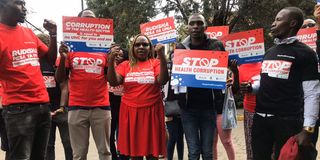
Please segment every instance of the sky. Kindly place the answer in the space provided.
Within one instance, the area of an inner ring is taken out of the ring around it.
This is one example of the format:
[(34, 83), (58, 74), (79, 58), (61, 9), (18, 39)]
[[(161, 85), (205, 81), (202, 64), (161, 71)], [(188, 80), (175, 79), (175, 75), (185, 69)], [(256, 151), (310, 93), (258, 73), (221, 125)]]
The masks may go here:
[[(28, 11), (27, 20), (39, 28), (40, 28), (44, 31), (46, 30), (42, 28), (43, 20), (46, 19), (53, 20), (57, 25), (58, 41), (62, 41), (62, 16), (77, 16), (78, 14), (81, 10), (81, 0), (25, 0), (26, 4), (26, 7)], [(86, 8), (86, 6), (83, 7)]]

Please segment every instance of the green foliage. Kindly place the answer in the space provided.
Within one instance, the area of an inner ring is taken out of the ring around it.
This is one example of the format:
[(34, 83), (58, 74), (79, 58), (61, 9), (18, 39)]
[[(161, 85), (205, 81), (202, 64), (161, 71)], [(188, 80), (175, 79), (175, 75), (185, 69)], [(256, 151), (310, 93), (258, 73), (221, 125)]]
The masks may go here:
[(115, 30), (114, 37), (115, 35), (114, 41), (119, 44), (123, 47), (128, 47), (129, 42), (132, 37), (140, 33), (140, 24), (148, 22), (151, 18), (155, 17), (158, 13), (156, 7), (156, 3), (159, 3), (159, 0), (86, 0), (88, 7), (94, 11), (98, 17), (105, 18), (110, 18), (114, 20), (114, 32)]

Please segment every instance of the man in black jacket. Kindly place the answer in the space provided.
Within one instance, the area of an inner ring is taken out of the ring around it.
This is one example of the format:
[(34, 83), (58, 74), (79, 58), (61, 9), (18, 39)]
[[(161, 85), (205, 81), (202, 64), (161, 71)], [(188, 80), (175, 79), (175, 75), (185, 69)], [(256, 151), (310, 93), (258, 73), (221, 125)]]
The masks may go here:
[(275, 39), (275, 45), (267, 50), (262, 63), (260, 87), (257, 96), (257, 101), (256, 112), (253, 119), (252, 140), (253, 156), (254, 160), (270, 160), (274, 150), (274, 159), (278, 159), (282, 147), (291, 136), (296, 136), (299, 147), (299, 153), (305, 155), (300, 155), (302, 159), (314, 159), (306, 156), (312, 154), (303, 154), (310, 151), (311, 142), (311, 138), (317, 118), (319, 109), (319, 95), (320, 87), (318, 77), (317, 58), (315, 52), (309, 47), (297, 40), (296, 35), (303, 22), (303, 14), (300, 8), (293, 7), (288, 7), (281, 10), (277, 15), (271, 27), (271, 34)]
[[(195, 160), (200, 158), (200, 154), (202, 154), (202, 160), (212, 160), (213, 156), (212, 150), (214, 132), (215, 130), (216, 116), (215, 105), (222, 105), (223, 102), (223, 98), (221, 90), (216, 90), (210, 89), (187, 87), (184, 92), (180, 90), (179, 97), (179, 101), (181, 108), (181, 115), (189, 152), (187, 157), (191, 160)], [(181, 43), (177, 45), (176, 49), (201, 50), (217, 50), (224, 51), (223, 44), (219, 41), (210, 39), (204, 32), (207, 26), (205, 19), (201, 14), (194, 14), (189, 17), (188, 24), (188, 28), (189, 36)]]

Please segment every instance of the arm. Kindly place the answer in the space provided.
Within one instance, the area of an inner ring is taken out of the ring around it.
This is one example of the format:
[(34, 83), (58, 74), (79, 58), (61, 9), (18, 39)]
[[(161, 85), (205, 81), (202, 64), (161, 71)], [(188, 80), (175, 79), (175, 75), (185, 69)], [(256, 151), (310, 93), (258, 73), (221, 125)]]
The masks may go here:
[(56, 60), (57, 54), (57, 28), (56, 24), (52, 21), (48, 20), (45, 19), (43, 25), (44, 28), (49, 32), (50, 38), (50, 42), (49, 49), (46, 55), (46, 59), (49, 64), (54, 65)]
[(160, 73), (157, 78), (157, 83), (163, 85), (165, 85), (167, 82), (169, 78), (169, 75), (167, 66), (167, 62), (166, 58), (164, 54), (164, 45), (162, 44), (157, 44), (155, 47), (155, 51), (157, 54), (160, 61)]
[(230, 70), (233, 72), (234, 78), (233, 76), (233, 81), (232, 90), (233, 94), (237, 94), (239, 90), (239, 73), (237, 65), (237, 60), (231, 60)]
[(108, 81), (111, 86), (117, 86), (123, 83), (123, 77), (120, 75), (116, 73), (115, 68), (115, 59), (118, 54), (119, 54), (120, 50), (121, 49), (117, 46), (115, 46), (111, 48), (111, 51), (109, 57), (108, 64), (108, 68), (107, 75)]
[[(304, 122), (303, 126), (306, 127), (311, 127), (311, 128), (315, 127), (317, 119), (318, 119), (319, 106), (320, 98), (320, 85), (319, 80), (310, 80), (308, 81), (304, 81), (302, 85), (303, 85), (304, 99)], [(310, 143), (312, 132), (308, 132), (305, 128), (298, 134), (298, 139), (299, 145), (305, 147), (309, 145)]]
[(55, 77), (58, 83), (60, 83), (64, 82), (67, 78), (67, 72), (65, 64), (67, 62), (65, 62), (67, 57), (68, 49), (68, 47), (63, 43), (62, 43), (59, 49), (60, 57), (61, 55), (60, 62), (60, 63), (55, 73)]

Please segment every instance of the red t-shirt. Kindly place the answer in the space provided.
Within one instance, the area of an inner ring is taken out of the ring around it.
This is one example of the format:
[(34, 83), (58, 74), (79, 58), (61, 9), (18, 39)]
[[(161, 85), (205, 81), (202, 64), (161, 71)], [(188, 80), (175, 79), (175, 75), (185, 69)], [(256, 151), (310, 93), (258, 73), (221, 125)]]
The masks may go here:
[(3, 88), (0, 80), (0, 97), (2, 97), (3, 93)]
[(74, 52), (70, 52), (66, 61), (66, 67), (70, 69), (69, 86), (69, 106), (83, 106), (87, 107), (104, 106), (109, 106), (109, 95), (104, 93), (108, 92), (107, 83), (106, 73), (107, 61), (107, 54), (103, 53)]
[[(260, 62), (258, 63), (254, 63), (244, 64), (240, 65), (239, 70), (239, 83), (246, 82), (248, 82), (255, 83), (253, 82), (259, 80), (259, 77), (261, 69), (261, 64)], [(245, 109), (250, 112), (255, 112), (256, 102), (256, 95), (254, 94), (245, 94), (244, 97), (244, 103), (243, 101), (244, 109)]]
[(11, 27), (0, 23), (0, 79), (2, 80), (4, 92), (3, 95), (3, 105), (15, 104), (18, 103), (45, 103), (49, 102), (48, 94), (46, 89), (40, 69), (39, 57), (44, 56), (48, 51), (47, 46), (41, 42), (35, 34), (29, 29), (21, 26)]
[(124, 90), (122, 98), (122, 102), (126, 104), (133, 107), (140, 107), (151, 106), (159, 100), (161, 100), (161, 92), (160, 85), (156, 83), (156, 79), (160, 72), (160, 61), (157, 59), (151, 59), (144, 62), (138, 62), (135, 67), (131, 68), (128, 61), (122, 62), (116, 69), (117, 73), (121, 75), (124, 79), (123, 87), (124, 85)]

